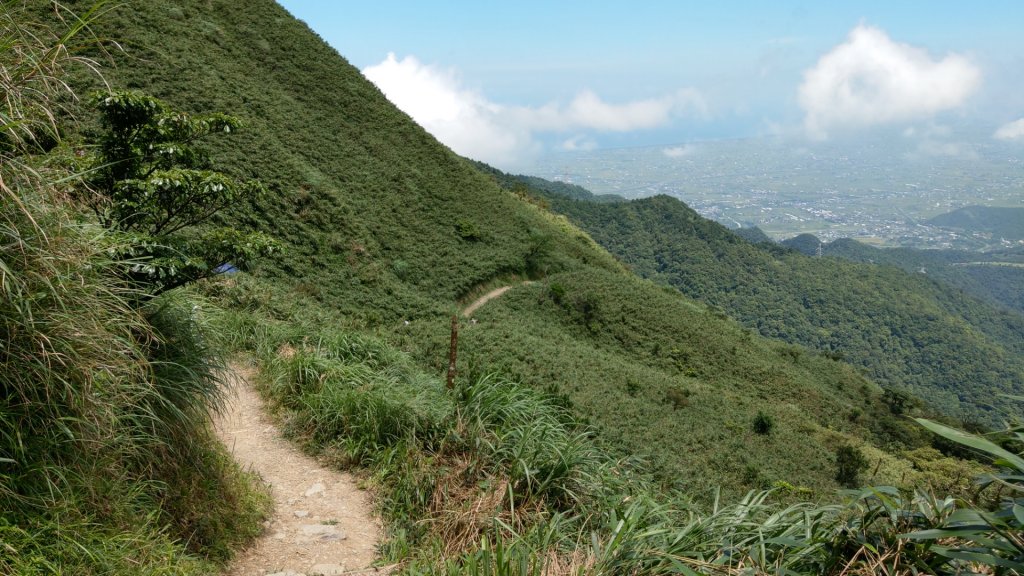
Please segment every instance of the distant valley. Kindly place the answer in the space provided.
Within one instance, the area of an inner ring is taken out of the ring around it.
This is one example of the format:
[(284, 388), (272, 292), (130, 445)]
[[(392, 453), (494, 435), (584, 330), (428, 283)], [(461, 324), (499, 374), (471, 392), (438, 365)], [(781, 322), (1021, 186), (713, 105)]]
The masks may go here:
[(932, 218), (967, 206), (1024, 207), (1024, 175), (1019, 147), (992, 140), (988, 135), (966, 131), (956, 134), (959, 143), (936, 151), (920, 141), (897, 134), (858, 142), (838, 141), (795, 145), (782, 139), (762, 138), (697, 142), (679, 146), (611, 149), (554, 154), (545, 159), (534, 173), (547, 179), (582, 185), (596, 194), (616, 194), (631, 199), (663, 194), (681, 199), (702, 215), (732, 228), (755, 225), (777, 240), (809, 232), (827, 241), (850, 237), (877, 245), (976, 250), (1020, 246), (1021, 237), (994, 237), (987, 231), (957, 229)]
[(629, 201), (609, 196), (594, 197), (581, 187), (529, 177), (517, 178), (493, 172), (509, 188), (524, 187), (583, 229), (641, 276), (678, 288), (682, 293), (721, 310), (762, 335), (815, 349), (862, 367), (870, 377), (888, 389), (909, 390), (952, 416), (994, 424), (1016, 410), (1002, 402), (999, 393), (1018, 393), (1024, 369), (1024, 320), (1018, 287), (1023, 274), (1020, 254), (1013, 250), (980, 254), (975, 252), (876, 248), (847, 239), (824, 243), (817, 236), (802, 234), (781, 245), (751, 233), (747, 242), (720, 225), (706, 219), (680, 201), (663, 195)]

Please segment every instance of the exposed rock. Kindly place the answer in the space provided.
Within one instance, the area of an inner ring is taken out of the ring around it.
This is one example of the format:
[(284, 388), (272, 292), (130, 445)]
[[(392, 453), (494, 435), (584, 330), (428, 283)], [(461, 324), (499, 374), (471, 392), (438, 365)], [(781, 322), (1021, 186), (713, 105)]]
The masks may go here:
[(323, 495), (326, 489), (323, 483), (317, 483), (313, 484), (310, 488), (305, 491), (304, 496), (307, 497), (311, 497), (317, 495)]
[(300, 527), (301, 533), (319, 542), (335, 542), (347, 539), (346, 535), (333, 525), (325, 524), (307, 524)]

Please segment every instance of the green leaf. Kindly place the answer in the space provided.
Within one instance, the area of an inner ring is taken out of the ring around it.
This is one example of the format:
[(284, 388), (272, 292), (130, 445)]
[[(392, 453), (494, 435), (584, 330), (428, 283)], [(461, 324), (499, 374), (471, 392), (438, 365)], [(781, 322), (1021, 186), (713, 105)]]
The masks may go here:
[(1018, 470), (1024, 471), (1024, 458), (1014, 454), (986, 439), (976, 435), (968, 433), (922, 418), (915, 418), (918, 423), (935, 433), (957, 443), (986, 453), (1007, 463)]
[(989, 530), (988, 525), (972, 525), (952, 528), (940, 529), (931, 529), (912, 532), (898, 535), (898, 538), (912, 539), (915, 540), (936, 539), (952, 537), (961, 538), (969, 538), (975, 535), (981, 535)]
[(936, 546), (932, 549), (942, 556), (954, 559), (979, 563), (992, 566), (998, 566), (1015, 569), (1021, 568), (1021, 562), (1004, 558), (990, 554), (960, 550)]
[(806, 540), (789, 537), (778, 537), (774, 538), (771, 538), (764, 541), (765, 544), (778, 544), (793, 548), (805, 547), (809, 544)]
[(699, 574), (678, 560), (673, 559), (672, 562), (674, 569), (687, 576), (700, 576)]

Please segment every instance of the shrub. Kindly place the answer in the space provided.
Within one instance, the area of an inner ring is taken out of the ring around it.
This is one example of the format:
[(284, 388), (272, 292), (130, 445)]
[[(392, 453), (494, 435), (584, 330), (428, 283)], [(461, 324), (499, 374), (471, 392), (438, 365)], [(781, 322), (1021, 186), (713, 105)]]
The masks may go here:
[(475, 241), (482, 239), (482, 234), (477, 225), (474, 223), (467, 220), (460, 220), (456, 225), (457, 234), (464, 240)]
[(552, 282), (549, 287), (548, 291), (551, 298), (556, 304), (561, 305), (565, 302), (565, 298), (567, 293), (565, 286), (557, 282)]
[(155, 295), (217, 274), (227, 266), (243, 266), (257, 257), (275, 251), (277, 243), (262, 233), (246, 232), (227, 226), (213, 226), (214, 216), (219, 212), (254, 198), (264, 191), (258, 181), (239, 181), (223, 173), (211, 170), (206, 154), (194, 144), (200, 138), (215, 133), (231, 133), (241, 125), (237, 119), (223, 114), (191, 115), (170, 109), (160, 100), (137, 92), (116, 91), (96, 95), (95, 101), (104, 131), (99, 142), (99, 152), (87, 181), (93, 195), (86, 196), (102, 226), (121, 234), (128, 245), (118, 256), (125, 262), (126, 274), (140, 290)]
[(771, 416), (762, 411), (759, 411), (753, 421), (753, 429), (755, 433), (762, 435), (769, 435), (774, 425), (774, 421)]
[(667, 391), (666, 396), (666, 401), (672, 405), (673, 409), (677, 410), (689, 406), (689, 399), (692, 394), (692, 392), (686, 389), (672, 388)]
[[(49, 9), (72, 29), (59, 33), (31, 22), (35, 3), (0, 3), (0, 93), (6, 102), (0, 114), (0, 243), (3, 247), (0, 289), (0, 436), (0, 574), (207, 574), (215, 569), (202, 558), (225, 559), (233, 546), (259, 532), (266, 501), (208, 431), (208, 413), (218, 400), (213, 355), (197, 323), (191, 302), (151, 299), (145, 310), (139, 308), (139, 292), (126, 285), (121, 274), (123, 262), (112, 256), (132, 250), (122, 235), (108, 233), (86, 220), (69, 201), (75, 176), (57, 167), (63, 159), (37, 155), (51, 151), (67, 127), (58, 123), (60, 102), (72, 101), (64, 66), (75, 59), (68, 43), (101, 13), (101, 1), (80, 17), (55, 4)], [(73, 40), (82, 49), (91, 43)]]

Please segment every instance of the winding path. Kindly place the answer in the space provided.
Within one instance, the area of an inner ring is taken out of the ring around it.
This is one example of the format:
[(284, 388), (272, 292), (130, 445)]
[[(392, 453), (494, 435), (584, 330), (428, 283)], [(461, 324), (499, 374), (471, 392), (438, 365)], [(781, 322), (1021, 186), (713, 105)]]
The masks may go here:
[(283, 438), (264, 410), (260, 399), (249, 383), (252, 371), (234, 364), (231, 372), (232, 386), (228, 406), (214, 422), (217, 434), (242, 466), (255, 471), (269, 484), (274, 502), (274, 514), (265, 524), (265, 533), (249, 548), (241, 552), (225, 571), (224, 576), (335, 576), (353, 574), (373, 574), (379, 571), (371, 567), (381, 532), (379, 521), (373, 515), (369, 494), (358, 488), (354, 476), (326, 468)]
[[(480, 297), (471, 303), (462, 310), (461, 315), (465, 317), (469, 317), (479, 308), (491, 300), (499, 297), (515, 286), (515, 285), (508, 285), (494, 289)], [(525, 285), (532, 284), (532, 281), (524, 281), (516, 285), (518, 285)]]

